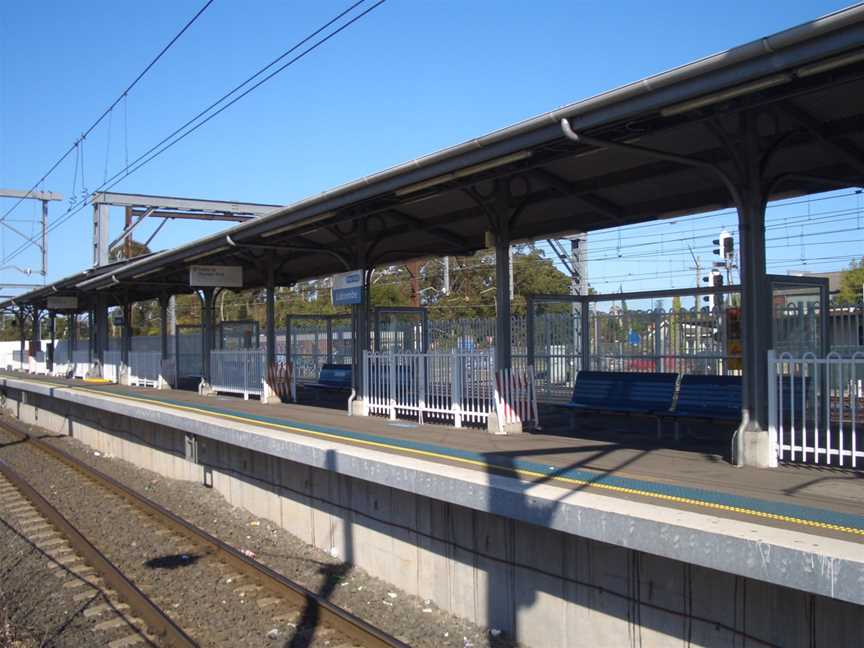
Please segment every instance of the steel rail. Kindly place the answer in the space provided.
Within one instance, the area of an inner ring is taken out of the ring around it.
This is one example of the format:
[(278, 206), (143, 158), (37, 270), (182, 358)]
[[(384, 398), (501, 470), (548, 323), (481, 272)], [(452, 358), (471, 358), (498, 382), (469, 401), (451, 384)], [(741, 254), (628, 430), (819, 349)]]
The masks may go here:
[(96, 570), (109, 587), (115, 591), (119, 597), (129, 605), (132, 612), (144, 621), (147, 626), (168, 644), (176, 648), (197, 648), (198, 644), (168, 617), (166, 613), (154, 603), (56, 509), (18, 473), (4, 461), (0, 460), (0, 472), (34, 507), (45, 520), (66, 537), (75, 552)]
[(183, 535), (192, 542), (203, 547), (205, 552), (228, 564), (258, 581), (263, 587), (297, 606), (303, 606), (307, 614), (316, 616), (324, 624), (369, 648), (411, 648), (404, 643), (261, 563), (245, 555), (235, 548), (178, 516), (107, 475), (58, 448), (26, 433), (11, 427), (8, 422), (1, 422), (0, 428), (14, 435), (77, 471), (92, 481), (113, 492), (160, 523)]

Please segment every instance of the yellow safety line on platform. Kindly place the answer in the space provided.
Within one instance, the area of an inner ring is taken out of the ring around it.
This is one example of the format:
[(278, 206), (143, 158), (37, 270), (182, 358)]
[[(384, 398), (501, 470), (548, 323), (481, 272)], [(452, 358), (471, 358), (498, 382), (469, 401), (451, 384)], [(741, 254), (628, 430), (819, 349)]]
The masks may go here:
[(453, 461), (528, 477), (538, 477), (550, 480), (627, 494), (633, 494), (666, 501), (680, 503), (741, 514), (800, 525), (864, 536), (864, 529), (849, 527), (811, 520), (700, 500), (591, 481), (559, 476), (551, 476), (547, 474), (518, 468), (509, 468), (491, 465), (484, 462), (435, 452), (402, 447), (381, 442), (347, 438), (341, 435), (252, 419), (242, 416), (210, 411), (191, 406), (179, 405), (153, 399), (123, 394), (113, 394), (70, 385), (39, 381), (35, 384), (46, 384), (72, 390), (84, 391), (110, 397), (140, 401), (160, 406), (203, 414), (281, 430), (286, 430), (349, 443), (360, 444)]

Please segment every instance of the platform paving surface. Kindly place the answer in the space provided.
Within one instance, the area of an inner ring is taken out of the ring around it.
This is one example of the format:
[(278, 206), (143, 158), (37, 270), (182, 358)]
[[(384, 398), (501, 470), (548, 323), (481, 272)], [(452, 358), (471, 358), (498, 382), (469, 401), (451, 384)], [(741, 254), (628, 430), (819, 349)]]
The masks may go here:
[(342, 443), (373, 446), (377, 450), (500, 474), (509, 474), (536, 483), (547, 483), (566, 488), (599, 490), (602, 494), (692, 510), (864, 543), (864, 473), (822, 466), (782, 466), (776, 469), (736, 468), (714, 452), (677, 448), (669, 438), (657, 441), (652, 421), (627, 423), (645, 428), (645, 436), (612, 434), (606, 440), (594, 430), (591, 438), (558, 434), (529, 433), (509, 436), (490, 435), (485, 430), (424, 424), (404, 420), (390, 421), (381, 417), (349, 417), (344, 411), (307, 405), (269, 404), (228, 396), (201, 396), (193, 392), (91, 384), (73, 380), (4, 372), (0, 375), (40, 381), (167, 406), (206, 415), (237, 417), (288, 434), (335, 437)]

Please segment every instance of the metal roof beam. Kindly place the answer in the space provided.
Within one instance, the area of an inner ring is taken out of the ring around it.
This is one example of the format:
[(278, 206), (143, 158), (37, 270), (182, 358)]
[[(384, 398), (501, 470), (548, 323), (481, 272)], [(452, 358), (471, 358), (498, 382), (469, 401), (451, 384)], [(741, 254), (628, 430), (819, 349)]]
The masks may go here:
[(97, 192), (92, 195), (90, 200), (91, 204), (101, 204), (113, 206), (145, 207), (153, 207), (159, 209), (174, 209), (188, 211), (199, 211), (244, 214), (255, 216), (260, 216), (284, 207), (279, 205), (213, 200), (204, 200), (140, 194), (130, 194), (106, 192)]
[(537, 168), (532, 170), (532, 174), (551, 186), (556, 190), (568, 197), (573, 197), (579, 200), (589, 207), (608, 217), (613, 220), (618, 221), (622, 220), (624, 215), (620, 207), (613, 202), (595, 195), (595, 194), (581, 191), (576, 187), (554, 173), (542, 168)]
[(400, 220), (417, 228), (423, 229), (433, 236), (458, 247), (460, 251), (465, 252), (470, 251), (471, 247), (467, 240), (456, 234), (442, 227), (428, 224), (421, 219), (410, 215), (398, 210), (390, 209), (386, 213)]
[[(197, 212), (167, 211), (163, 209), (157, 210), (149, 209), (153, 210), (147, 216), (170, 219), (183, 219), (192, 220), (217, 221), (242, 222), (256, 218), (256, 216), (246, 214), (242, 214), (221, 212)], [(137, 215), (145, 212), (148, 208), (133, 207), (133, 213)]]
[(27, 199), (31, 199), (45, 201), (62, 201), (63, 197), (61, 194), (43, 191), (32, 191), (28, 192), (19, 190), (5, 189), (0, 188), (0, 197)]
[(780, 104), (780, 109), (801, 125), (824, 145), (839, 155), (860, 174), (864, 174), (864, 153), (855, 146), (846, 142), (834, 139), (828, 136), (824, 127), (818, 120), (801, 108), (790, 101)]

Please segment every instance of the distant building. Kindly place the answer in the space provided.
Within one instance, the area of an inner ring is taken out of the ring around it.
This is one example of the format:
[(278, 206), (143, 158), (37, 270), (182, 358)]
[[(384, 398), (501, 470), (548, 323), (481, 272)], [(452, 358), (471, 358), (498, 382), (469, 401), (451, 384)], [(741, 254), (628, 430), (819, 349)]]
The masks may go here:
[(794, 271), (787, 271), (788, 276), (821, 278), (827, 278), (829, 281), (829, 293), (832, 294), (839, 292), (843, 276), (846, 271), (818, 272)]

